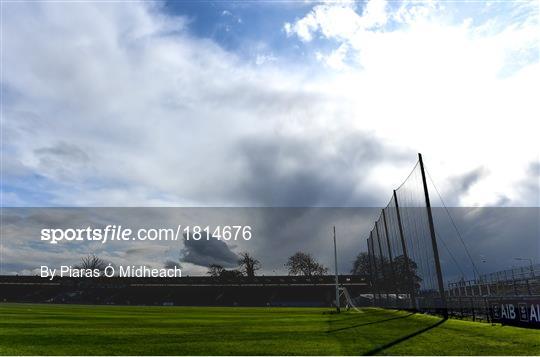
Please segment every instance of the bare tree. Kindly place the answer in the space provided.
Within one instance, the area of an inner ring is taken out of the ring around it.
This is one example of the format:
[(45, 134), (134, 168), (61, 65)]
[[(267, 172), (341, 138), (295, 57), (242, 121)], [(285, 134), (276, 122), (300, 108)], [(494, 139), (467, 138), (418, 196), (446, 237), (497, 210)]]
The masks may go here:
[(209, 269), (207, 273), (207, 274), (213, 277), (220, 277), (223, 273), (225, 270), (223, 266), (216, 264), (212, 264), (208, 267)]
[(328, 269), (314, 259), (310, 253), (297, 252), (289, 258), (287, 263), (285, 265), (289, 271), (289, 275), (293, 275), (316, 276), (321, 276), (327, 273)]
[(74, 268), (80, 269), (84, 269), (97, 270), (102, 273), (108, 265), (108, 263), (94, 254), (90, 254), (86, 256), (81, 258), (81, 263)]
[(250, 254), (246, 252), (242, 252), (241, 254), (240, 252), (240, 259), (237, 261), (240, 266), (241, 271), (249, 278), (253, 278), (255, 275), (256, 270), (260, 270), (261, 266), (260, 261), (251, 256)]

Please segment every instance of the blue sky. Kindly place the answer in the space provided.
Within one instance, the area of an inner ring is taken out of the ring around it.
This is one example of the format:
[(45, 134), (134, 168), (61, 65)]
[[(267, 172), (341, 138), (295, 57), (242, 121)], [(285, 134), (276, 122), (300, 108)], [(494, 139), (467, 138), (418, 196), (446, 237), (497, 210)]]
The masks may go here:
[(195, 36), (209, 38), (217, 42), (224, 47), (231, 50), (236, 50), (241, 47), (243, 42), (251, 42), (266, 41), (271, 48), (287, 48), (290, 46), (284, 46), (284, 32), (280, 31), (282, 24), (302, 15), (311, 7), (307, 4), (299, 3), (279, 3), (263, 2), (259, 3), (247, 2), (227, 2), (219, 1), (215, 2), (179, 1), (169, 1), (164, 4), (164, 10), (174, 15), (186, 16), (191, 19), (190, 30)]
[[(163, 4), (163, 10), (171, 15), (184, 16), (189, 19), (188, 31), (195, 36), (212, 40), (224, 48), (252, 60), (261, 50), (273, 55), (276, 59), (299, 60), (313, 63), (315, 51), (335, 48), (338, 42), (321, 37), (309, 42), (304, 42), (286, 35), (284, 24), (303, 18), (315, 5), (325, 5), (326, 2), (308, 1), (168, 1)], [(479, 1), (463, 2), (449, 1), (443, 3), (445, 15), (444, 20), (452, 24), (458, 24), (469, 20), (473, 26), (480, 25), (493, 21), (498, 23), (501, 29), (517, 20), (526, 18), (530, 15), (531, 8), (518, 8), (525, 2), (487, 2)], [(359, 15), (363, 12), (367, 1), (346, 1)], [(390, 19), (381, 31), (390, 31), (398, 29), (404, 25)], [(520, 63), (538, 61), (538, 51), (531, 50)], [(406, 2), (392, 1), (385, 4), (389, 11), (396, 11)], [(340, 0), (328, 3), (340, 6)]]
[(288, 38), (283, 26), (287, 22), (300, 18), (313, 7), (312, 3), (299, 1), (288, 2), (284, 1), (263, 1), (259, 2), (247, 1), (167, 1), (163, 6), (164, 11), (172, 15), (187, 17), (189, 23), (188, 32), (197, 37), (213, 41), (225, 49), (232, 52), (248, 61), (255, 62), (265, 60), (281, 61), (289, 65), (296, 63), (303, 66), (316, 64), (314, 50), (324, 48), (330, 49), (335, 44), (324, 41), (315, 41), (316, 43), (305, 43)]

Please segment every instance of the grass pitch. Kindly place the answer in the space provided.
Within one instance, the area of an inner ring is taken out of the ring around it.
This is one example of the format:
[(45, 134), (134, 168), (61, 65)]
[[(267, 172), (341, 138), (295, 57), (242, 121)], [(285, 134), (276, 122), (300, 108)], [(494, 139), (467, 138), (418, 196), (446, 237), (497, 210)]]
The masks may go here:
[(436, 317), (398, 311), (369, 308), (361, 311), (331, 314), (329, 309), (304, 308), (152, 307), (10, 304), (0, 304), (0, 354), (5, 355), (237, 355), (360, 355), (364, 354), (455, 355), (540, 355), (540, 331), (513, 327), (454, 320), (443, 321)]

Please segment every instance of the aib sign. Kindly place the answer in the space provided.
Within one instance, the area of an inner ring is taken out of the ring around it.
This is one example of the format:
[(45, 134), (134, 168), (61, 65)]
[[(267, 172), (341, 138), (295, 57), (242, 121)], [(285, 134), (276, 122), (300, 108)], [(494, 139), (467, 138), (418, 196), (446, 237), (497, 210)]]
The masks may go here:
[(528, 300), (529, 301), (509, 300), (502, 300), (504, 301), (491, 302), (492, 320), (510, 324), (518, 324), (529, 325), (537, 327), (540, 327), (540, 301)]

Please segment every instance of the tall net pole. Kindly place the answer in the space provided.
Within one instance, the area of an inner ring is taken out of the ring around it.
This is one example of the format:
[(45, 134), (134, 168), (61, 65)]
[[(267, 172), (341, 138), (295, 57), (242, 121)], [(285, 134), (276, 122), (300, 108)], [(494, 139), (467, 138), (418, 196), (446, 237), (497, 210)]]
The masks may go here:
[(333, 239), (334, 247), (335, 267), (335, 283), (336, 303), (336, 307), (338, 314), (340, 311), (339, 287), (338, 272), (337, 255), (336, 234), (336, 230), (334, 225), (333, 228)]
[(372, 298), (373, 305), (375, 305), (376, 294), (376, 290), (374, 277), (373, 258), (371, 249), (371, 245), (370, 238), (367, 238), (368, 257), (369, 265), (369, 271), (372, 295), (373, 300)]
[(410, 262), (405, 241), (404, 236), (403, 229), (399, 207), (399, 204), (397, 199), (396, 190), (393, 190), (393, 197), (395, 205), (398, 226), (403, 255), (406, 263), (405, 263), (407, 274), (410, 274), (410, 289), (411, 287), (410, 293), (411, 305), (413, 310), (417, 310), (416, 303), (415, 289), (416, 290), (415, 284), (414, 273), (412, 267), (410, 266), (411, 262)]
[(388, 279), (387, 275), (385, 271), (386, 270), (384, 265), (384, 263), (385, 265), (383, 252), (380, 239), (380, 236), (377, 223), (375, 223), (375, 233), (377, 237), (377, 241), (379, 250), (379, 259), (380, 257), (382, 279), (381, 280), (382, 282), (380, 286), (382, 291), (380, 291), (385, 293), (387, 303), (388, 305), (388, 289), (387, 287)]
[(448, 314), (446, 298), (444, 289), (444, 285), (437, 244), (436, 239), (434, 226), (431, 207), (425, 173), (422, 156), (419, 152), (419, 161), (426, 204), (429, 226), (434, 258), (435, 265), (438, 284), (438, 287), (442, 305), (443, 314), (445, 318), (448, 318)]
[(395, 280), (395, 273), (393, 265), (393, 258), (391, 248), (387, 225), (386, 216), (385, 210), (383, 208), (382, 213), (383, 221), (384, 225), (384, 229), (387, 247), (389, 259), (390, 267), (390, 281), (394, 282)]

